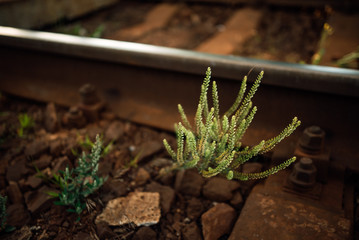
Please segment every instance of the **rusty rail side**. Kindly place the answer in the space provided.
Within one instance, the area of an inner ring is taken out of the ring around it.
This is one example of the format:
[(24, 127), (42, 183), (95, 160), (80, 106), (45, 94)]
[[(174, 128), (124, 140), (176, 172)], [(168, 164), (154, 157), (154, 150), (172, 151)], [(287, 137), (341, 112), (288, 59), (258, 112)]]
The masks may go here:
[[(328, 142), (333, 146), (332, 159), (358, 171), (359, 167), (355, 159), (359, 156), (357, 123), (359, 104), (359, 76), (358, 71), (317, 66), (288, 64), (242, 58), (238, 57), (214, 55), (148, 45), (77, 37), (0, 27), (0, 69), (1, 75), (0, 90), (14, 94), (43, 101), (52, 101), (62, 105), (71, 106), (79, 101), (78, 88), (85, 83), (94, 83), (103, 98), (107, 101), (109, 107), (122, 118), (160, 128), (169, 130), (173, 130), (173, 123), (178, 121), (177, 104), (181, 103), (188, 114), (193, 117), (206, 67), (210, 65), (213, 69), (213, 78), (217, 80), (219, 86), (221, 109), (225, 110), (232, 103), (238, 90), (241, 78), (254, 66), (250, 79), (254, 79), (259, 70), (264, 69), (265, 73), (264, 81), (254, 100), (259, 109), (254, 121), (244, 140), (246, 144), (255, 144), (265, 138), (271, 138), (281, 131), (293, 116), (298, 116), (303, 122), (302, 128), (315, 124), (321, 126), (328, 134)], [(287, 143), (292, 144), (300, 133), (300, 129)]]

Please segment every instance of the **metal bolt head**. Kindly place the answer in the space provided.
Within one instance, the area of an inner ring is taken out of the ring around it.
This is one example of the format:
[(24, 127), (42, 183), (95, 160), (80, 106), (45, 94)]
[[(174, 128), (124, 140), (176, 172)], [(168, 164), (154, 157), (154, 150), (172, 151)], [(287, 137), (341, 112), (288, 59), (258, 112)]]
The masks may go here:
[(306, 157), (302, 157), (304, 158), (301, 158), (299, 162), (300, 166), (302, 169), (306, 169), (307, 170), (312, 168), (313, 164), (313, 163), (312, 159)]
[(313, 163), (312, 159), (303, 157), (305, 158), (301, 158), (299, 162), (294, 165), (293, 170), (289, 177), (290, 182), (294, 184), (294, 185), (298, 187), (307, 189), (312, 187), (315, 185), (316, 181), (316, 176), (317, 170)]
[(299, 144), (302, 149), (307, 151), (310, 152), (318, 152), (322, 151), (324, 147), (325, 133), (320, 127), (316, 126), (312, 126), (305, 129), (299, 141)]
[(78, 127), (78, 128), (82, 127), (86, 124), (86, 120), (81, 109), (80, 109), (76, 106), (74, 106), (69, 109), (69, 110), (64, 116), (64, 124), (70, 127)]
[(72, 116), (77, 116), (77, 115), (81, 114), (81, 112), (79, 108), (77, 107), (71, 107), (69, 110), (69, 114)]
[(95, 87), (91, 84), (86, 84), (80, 87), (79, 92), (81, 96), (81, 102), (86, 105), (91, 105), (95, 104), (100, 101), (99, 100), (97, 96)]

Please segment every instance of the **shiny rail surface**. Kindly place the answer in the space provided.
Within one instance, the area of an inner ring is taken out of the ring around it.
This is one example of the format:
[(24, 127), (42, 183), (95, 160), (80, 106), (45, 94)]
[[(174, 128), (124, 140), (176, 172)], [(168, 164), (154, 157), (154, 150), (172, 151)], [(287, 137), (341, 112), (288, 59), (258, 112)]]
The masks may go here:
[(199, 75), (203, 74), (203, 66), (211, 66), (215, 68), (214, 76), (225, 78), (238, 80), (238, 76), (245, 75), (251, 68), (263, 69), (266, 73), (266, 80), (263, 84), (286, 87), (297, 89), (359, 97), (359, 71), (346, 69), (302, 64), (292, 64), (280, 62), (260, 60), (253, 59), (234, 56), (227, 56), (203, 53), (192, 51), (135, 43), (93, 38), (80, 37), (61, 34), (23, 30), (7, 27), (0, 27), (0, 44), (4, 46), (15, 47), (60, 54), (76, 57), (81, 57), (89, 59), (129, 64), (137, 66), (147, 67)]
[[(287, 125), (293, 116), (298, 116), (302, 121), (302, 129), (311, 125), (318, 125), (327, 131), (328, 141), (333, 147), (332, 155), (333, 161), (339, 162), (359, 172), (359, 166), (354, 159), (359, 156), (357, 119), (359, 115), (359, 72), (354, 70), (317, 66), (265, 61), (239, 57), (216, 55), (149, 45), (100, 39), (70, 36), (60, 34), (23, 30), (0, 26), (0, 69), (1, 75), (0, 90), (17, 95), (42, 101), (52, 101), (58, 104), (68, 106), (75, 105), (79, 100), (78, 88), (85, 83), (95, 84), (99, 93), (113, 111), (121, 117), (135, 122), (169, 130), (173, 130), (173, 124), (178, 121), (177, 104), (181, 103), (189, 116), (194, 116), (204, 72), (208, 66), (212, 67), (213, 77), (218, 83), (221, 105), (223, 110), (230, 106), (237, 93), (242, 77), (250, 71), (249, 80), (253, 80), (262, 68), (265, 72), (263, 83), (254, 100), (259, 109), (251, 127), (244, 139), (246, 144), (257, 144), (261, 139), (274, 137)], [(300, 133), (299, 129), (287, 143), (293, 145)]]

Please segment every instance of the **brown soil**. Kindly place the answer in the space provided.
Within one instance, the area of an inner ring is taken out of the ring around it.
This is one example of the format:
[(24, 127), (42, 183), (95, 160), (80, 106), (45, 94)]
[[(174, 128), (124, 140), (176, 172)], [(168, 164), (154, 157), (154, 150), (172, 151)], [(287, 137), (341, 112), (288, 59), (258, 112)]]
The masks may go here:
[[(162, 177), (158, 175), (160, 169), (172, 163), (162, 145), (162, 139), (166, 138), (175, 147), (175, 139), (173, 135), (163, 131), (142, 126), (116, 118), (111, 112), (106, 111), (101, 113), (100, 119), (81, 128), (69, 128), (61, 121), (68, 108), (56, 106), (57, 125), (49, 125), (48, 120), (54, 116), (54, 112), (47, 110), (47, 104), (34, 102), (2, 94), (0, 104), (0, 184), (1, 194), (8, 197), (7, 205), (8, 225), (16, 227), (15, 231), (8, 233), (0, 233), (0, 239), (199, 239), (203, 238), (201, 216), (218, 202), (225, 203), (233, 208), (238, 216), (251, 187), (255, 183), (239, 184), (230, 188), (227, 193), (215, 193), (216, 189), (210, 195), (204, 189), (209, 180), (203, 178), (195, 171), (186, 171), (182, 179), (178, 173), (172, 172)], [(66, 165), (75, 167), (77, 158), (73, 155), (73, 150), (82, 151), (79, 141), (88, 135), (93, 141), (96, 134), (103, 134), (104, 144), (114, 141), (110, 153), (100, 160), (99, 172), (100, 176), (108, 176), (106, 183), (94, 194), (88, 198), (97, 204), (93, 209), (86, 210), (81, 214), (80, 222), (75, 222), (78, 216), (73, 213), (66, 212), (66, 207), (53, 205), (53, 199), (49, 200), (44, 191), (56, 190), (55, 186), (36, 177), (35, 164), (44, 173), (64, 169)], [(161, 213), (160, 223), (147, 227), (138, 227), (133, 224), (129, 224), (125, 226), (109, 226), (104, 223), (95, 223), (96, 216), (101, 213), (109, 200), (127, 195), (135, 191), (159, 192), (161, 196)], [(19, 113), (26, 113), (35, 120), (35, 126), (21, 138), (16, 134), (19, 127), (18, 118)], [(128, 167), (131, 160), (135, 158), (141, 152), (137, 166)], [(226, 232), (221, 239), (226, 239), (230, 232)], [(234, 217), (231, 223), (233, 227)]]

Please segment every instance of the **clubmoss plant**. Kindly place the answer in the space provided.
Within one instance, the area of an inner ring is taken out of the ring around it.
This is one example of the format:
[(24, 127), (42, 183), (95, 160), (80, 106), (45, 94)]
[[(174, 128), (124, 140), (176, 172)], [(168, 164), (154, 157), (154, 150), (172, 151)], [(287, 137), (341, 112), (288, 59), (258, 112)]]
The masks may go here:
[(237, 97), (234, 103), (223, 116), (219, 116), (219, 102), (216, 82), (213, 81), (212, 89), (213, 107), (209, 108), (208, 100), (207, 98), (211, 75), (211, 70), (209, 67), (206, 72), (206, 76), (202, 85), (200, 97), (198, 106), (194, 121), (194, 126), (189, 122), (185, 113), (181, 105), (179, 103), (178, 108), (182, 121), (175, 125), (175, 129), (177, 137), (177, 149), (175, 152), (168, 143), (166, 139), (163, 140), (164, 146), (172, 158), (176, 161), (170, 169), (180, 169), (197, 168), (201, 175), (205, 177), (211, 177), (220, 174), (225, 176), (229, 179), (249, 180), (254, 179), (263, 178), (275, 173), (287, 167), (296, 160), (294, 156), (279, 165), (259, 173), (245, 173), (237, 171), (238, 167), (255, 156), (270, 151), (277, 144), (292, 133), (301, 123), (295, 116), (289, 125), (277, 136), (268, 140), (263, 140), (253, 147), (243, 146), (241, 140), (253, 119), (257, 109), (251, 101), (259, 86), (264, 73), (263, 71), (259, 74), (246, 96), (245, 95), (247, 80), (246, 75), (243, 80)]
[(58, 200), (53, 203), (57, 205), (69, 206), (68, 212), (73, 212), (80, 214), (86, 207), (87, 200), (86, 199), (89, 195), (93, 193), (102, 186), (105, 181), (106, 181), (107, 177), (103, 178), (97, 175), (100, 157), (101, 157), (102, 146), (102, 142), (98, 134), (95, 142), (90, 154), (83, 153), (78, 162), (78, 166), (74, 169), (70, 169), (66, 167), (65, 171), (60, 171), (60, 175), (54, 174), (53, 177), (53, 183), (59, 187), (61, 191), (60, 193), (52, 192), (48, 192), (48, 194), (59, 199)]

